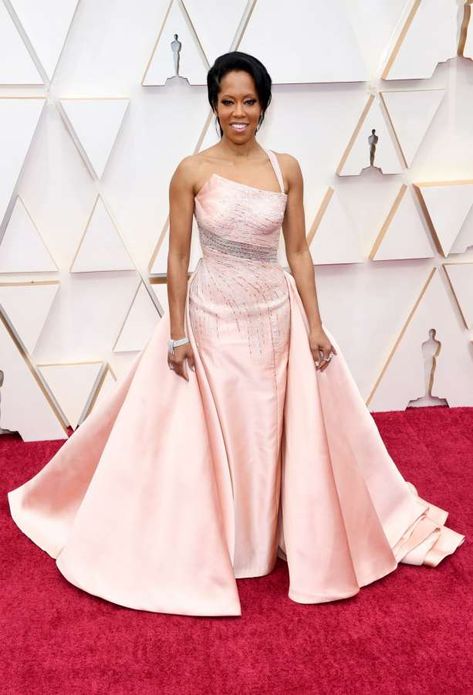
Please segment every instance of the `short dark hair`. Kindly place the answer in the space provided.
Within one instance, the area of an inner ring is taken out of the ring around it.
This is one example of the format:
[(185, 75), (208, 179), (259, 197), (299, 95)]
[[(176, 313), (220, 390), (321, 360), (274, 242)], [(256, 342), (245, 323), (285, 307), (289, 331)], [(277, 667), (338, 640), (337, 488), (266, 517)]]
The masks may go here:
[[(249, 54), (238, 51), (233, 51), (224, 54), (218, 57), (208, 72), (207, 76), (208, 98), (211, 108), (216, 110), (221, 81), (226, 74), (234, 70), (242, 70), (248, 72), (253, 78), (260, 103), (262, 107), (261, 124), (264, 119), (264, 115), (271, 101), (272, 96), (271, 92), (272, 80), (267, 70), (261, 61)], [(221, 135), (223, 135), (222, 129), (219, 125)]]

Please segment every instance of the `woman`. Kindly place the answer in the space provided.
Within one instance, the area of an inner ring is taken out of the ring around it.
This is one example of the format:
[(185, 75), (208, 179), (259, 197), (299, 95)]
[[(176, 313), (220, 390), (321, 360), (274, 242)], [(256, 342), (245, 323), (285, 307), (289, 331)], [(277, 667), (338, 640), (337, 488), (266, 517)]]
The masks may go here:
[[(37, 476), (8, 494), (12, 515), (19, 527), (54, 558), (61, 573), (78, 587), (119, 604), (137, 609), (189, 615), (242, 615), (235, 578), (262, 576), (272, 570), (278, 556), (287, 560), (290, 578), (289, 597), (299, 603), (319, 603), (352, 596), (363, 586), (393, 571), (400, 562), (435, 566), (463, 542), (464, 536), (444, 526), (447, 513), (419, 497), (414, 486), (404, 480), (388, 453), (334, 339), (322, 325), (317, 302), (312, 263), (305, 237), (301, 171), (295, 158), (261, 148), (255, 137), (271, 99), (271, 79), (257, 58), (236, 51), (219, 57), (208, 74), (208, 97), (220, 127), (221, 142), (179, 163), (170, 185), (169, 311), (162, 317), (150, 341), (112, 393), (89, 416)], [(187, 281), (192, 215), (196, 214), (203, 256)], [(278, 264), (276, 255), (282, 226), (291, 275)]]

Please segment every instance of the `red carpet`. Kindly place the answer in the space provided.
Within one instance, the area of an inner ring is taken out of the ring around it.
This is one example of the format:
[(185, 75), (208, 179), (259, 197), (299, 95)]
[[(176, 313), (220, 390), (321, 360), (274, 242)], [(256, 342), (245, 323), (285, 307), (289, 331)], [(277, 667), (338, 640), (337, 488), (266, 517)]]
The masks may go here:
[(1, 568), (1, 692), (10, 695), (96, 694), (219, 694), (314, 693), (318, 695), (473, 694), (473, 634), (471, 630), (473, 611), (473, 560), (471, 546), (473, 535), (473, 409), (440, 407), (376, 414), (375, 419), (389, 450), (404, 477), (415, 484), (421, 496), (450, 511), (447, 525), (467, 536), (463, 545), (436, 568), (402, 566), (381, 580), (362, 589), (354, 598), (328, 604), (300, 605), (287, 598), (287, 567), (281, 559), (272, 574), (262, 578), (238, 580), (243, 617), (198, 618), (138, 612), (111, 604), (75, 588), (62, 577), (53, 560), (19, 531), (8, 514), (6, 493), (39, 471), (62, 442), (24, 444), (17, 435), (0, 436), (1, 496), (0, 518)]

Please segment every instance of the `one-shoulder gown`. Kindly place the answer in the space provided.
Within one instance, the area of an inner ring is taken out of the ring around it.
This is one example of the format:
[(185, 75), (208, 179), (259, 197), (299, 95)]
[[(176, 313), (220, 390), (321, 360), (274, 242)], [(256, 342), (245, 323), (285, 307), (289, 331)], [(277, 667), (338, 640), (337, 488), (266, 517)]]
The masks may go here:
[(194, 199), (202, 256), (189, 280), (186, 299), (186, 329), (195, 355), (196, 371), (188, 370), (188, 382), (167, 367), (169, 316), (166, 310), (147, 344), (111, 392), (94, 409), (46, 465), (32, 478), (8, 494), (11, 513), (16, 524), (31, 540), (55, 559), (59, 571), (73, 584), (94, 595), (133, 609), (188, 615), (242, 615), (236, 580), (270, 573), (279, 557), (288, 563), (290, 600), (301, 603), (320, 603), (353, 596), (363, 587), (395, 570), (399, 562), (434, 567), (464, 541), (465, 536), (445, 526), (447, 512), (421, 498), (413, 484), (405, 480), (391, 458), (332, 334), (323, 326), (337, 353), (323, 372), (316, 370), (309, 344), (307, 318), (293, 276), (278, 263), (277, 252), (287, 199), (277, 155), (266, 149), (281, 190), (263, 190), (213, 173)]

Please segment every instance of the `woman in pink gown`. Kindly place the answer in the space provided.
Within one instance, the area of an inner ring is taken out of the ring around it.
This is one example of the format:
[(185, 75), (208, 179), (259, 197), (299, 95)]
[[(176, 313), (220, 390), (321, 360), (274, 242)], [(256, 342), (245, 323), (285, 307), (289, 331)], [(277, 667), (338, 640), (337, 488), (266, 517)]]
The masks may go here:
[[(301, 173), (296, 159), (264, 149), (254, 139), (271, 97), (271, 80), (264, 66), (253, 57), (237, 51), (220, 57), (208, 73), (209, 100), (220, 125), (221, 142), (181, 162), (170, 184), (169, 307), (146, 346), (106, 400), (102, 401), (40, 472), (9, 495), (11, 513), (20, 530), (55, 559), (58, 569), (68, 580), (85, 591), (130, 608), (187, 615), (241, 615), (236, 578), (261, 576), (272, 571), (278, 556), (287, 561), (290, 579), (289, 598), (300, 603), (320, 603), (353, 596), (364, 586), (395, 570), (399, 562), (435, 566), (463, 542), (464, 536), (445, 526), (447, 512), (419, 497), (413, 484), (404, 480), (387, 451), (340, 350), (319, 316), (312, 263), (305, 237)], [(192, 213), (198, 224), (202, 255), (192, 276), (187, 280)], [(276, 259), (282, 225), (291, 273), (285, 271)]]

